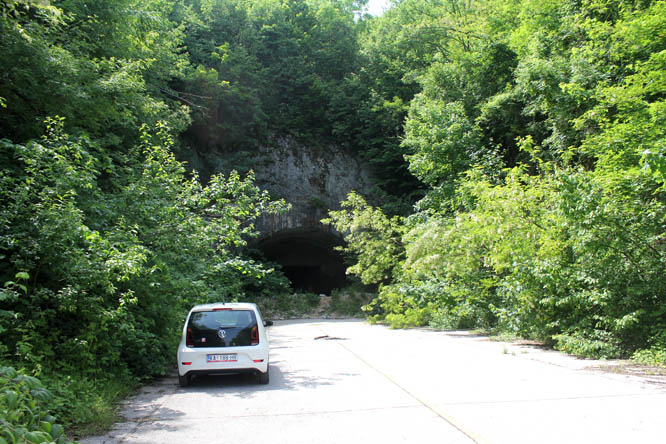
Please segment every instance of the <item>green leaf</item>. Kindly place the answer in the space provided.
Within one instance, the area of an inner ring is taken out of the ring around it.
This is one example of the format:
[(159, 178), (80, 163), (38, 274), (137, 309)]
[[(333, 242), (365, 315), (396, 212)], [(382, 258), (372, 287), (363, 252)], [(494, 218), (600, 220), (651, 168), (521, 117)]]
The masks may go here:
[(17, 274), (16, 272), (15, 278), (21, 280), (28, 280), (30, 277), (29, 273), (25, 272), (18, 272)]
[(15, 410), (18, 406), (19, 396), (16, 392), (8, 390), (4, 392), (4, 396), (6, 400), (8, 406), (11, 410)]
[(50, 434), (44, 432), (36, 431), (28, 432), (22, 437), (27, 441), (34, 444), (49, 443), (51, 442), (51, 438)]
[(57, 439), (64, 435), (64, 429), (62, 425), (58, 424), (52, 424), (52, 427), (50, 432), (52, 437), (55, 439)]
[(41, 421), (40, 423), (40, 427), (43, 431), (47, 433), (52, 434), (52, 430), (53, 424), (49, 422), (45, 421)]

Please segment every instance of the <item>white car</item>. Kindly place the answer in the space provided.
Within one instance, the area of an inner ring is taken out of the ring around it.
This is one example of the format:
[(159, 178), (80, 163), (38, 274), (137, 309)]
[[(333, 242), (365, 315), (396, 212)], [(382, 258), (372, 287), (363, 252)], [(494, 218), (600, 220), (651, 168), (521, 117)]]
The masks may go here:
[(178, 350), (178, 360), (179, 382), (181, 387), (189, 386), (193, 376), (200, 375), (243, 373), (252, 373), (257, 375), (259, 384), (269, 383), (269, 341), (265, 327), (272, 324), (271, 320), (264, 322), (256, 305), (251, 303), (214, 303), (216, 304), (197, 305), (190, 310), (183, 329), (182, 337)]

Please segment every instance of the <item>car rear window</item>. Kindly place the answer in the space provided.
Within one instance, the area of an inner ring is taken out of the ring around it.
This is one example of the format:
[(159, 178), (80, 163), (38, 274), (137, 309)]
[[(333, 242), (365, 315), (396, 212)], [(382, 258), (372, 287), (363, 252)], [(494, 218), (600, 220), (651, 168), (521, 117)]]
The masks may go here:
[(224, 347), (257, 345), (258, 341), (257, 321), (253, 310), (218, 310), (216, 311), (205, 311), (192, 313), (187, 326), (187, 345), (191, 347)]

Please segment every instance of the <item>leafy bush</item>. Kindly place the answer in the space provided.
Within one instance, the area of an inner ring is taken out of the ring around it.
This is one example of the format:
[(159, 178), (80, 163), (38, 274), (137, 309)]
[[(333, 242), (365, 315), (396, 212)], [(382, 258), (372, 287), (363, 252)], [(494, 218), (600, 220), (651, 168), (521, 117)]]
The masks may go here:
[(266, 317), (297, 317), (311, 312), (319, 305), (320, 299), (319, 295), (312, 293), (289, 292), (283, 291), (275, 293), (271, 296), (257, 301), (262, 310), (262, 314)]
[(433, 328), (441, 330), (461, 330), (484, 327), (484, 323), (478, 321), (479, 318), (478, 313), (474, 313), (473, 308), (463, 304), (452, 307), (442, 306), (438, 306), (436, 310), (432, 315), (428, 325)]
[(662, 346), (653, 346), (652, 348), (637, 351), (632, 355), (632, 359), (637, 363), (646, 365), (666, 367), (666, 347)]
[(356, 284), (340, 289), (333, 289), (331, 296), (331, 300), (329, 310), (333, 313), (346, 316), (358, 316), (363, 314), (362, 308), (368, 301), (368, 294), (363, 286)]
[(425, 299), (417, 289), (398, 285), (390, 285), (381, 287), (378, 297), (368, 305), (364, 307), (364, 311), (371, 312), (378, 308), (379, 313), (370, 316), (370, 322), (387, 322), (391, 328), (402, 328), (427, 325), (430, 320), (435, 309), (435, 305)]
[(632, 359), (636, 362), (640, 364), (646, 365), (666, 367), (666, 333), (662, 331), (651, 339), (649, 342), (649, 347), (635, 352), (632, 356)]
[(3, 389), (0, 395), (0, 442), (7, 443), (49, 443), (64, 444), (69, 443), (65, 435), (63, 426), (56, 423), (56, 418), (50, 414), (46, 406), (52, 397), (51, 393), (43, 387), (42, 383), (36, 378), (21, 373), (10, 367), (0, 367), (0, 385)]
[[(582, 356), (605, 358), (624, 356), (645, 345), (653, 333), (666, 325), (663, 306), (659, 304), (666, 253), (660, 239), (666, 206), (650, 197), (657, 186), (648, 175), (634, 169), (619, 182), (614, 173), (543, 165), (549, 174), (531, 176), (521, 167), (508, 170), (502, 184), (494, 184), (478, 171), (469, 172), (458, 188), (459, 209), (452, 217), (445, 214), (420, 215), (409, 220), (410, 227), (402, 238), (407, 256), (394, 275), (394, 284), (381, 286), (379, 297), (368, 309), (381, 309), (371, 320), (389, 322), (394, 328), (429, 324), (445, 328), (486, 328), (543, 340), (566, 352)], [(345, 217), (355, 218), (358, 213), (348, 212)]]
[[(620, 357), (623, 349), (619, 346), (619, 342), (610, 336), (606, 331), (600, 331), (591, 333), (584, 331), (583, 332), (571, 334), (559, 334), (552, 337), (555, 342), (555, 349), (577, 356), (598, 359), (613, 357)], [(583, 335), (591, 335), (592, 337), (586, 337)], [(593, 336), (600, 337), (597, 339)]]

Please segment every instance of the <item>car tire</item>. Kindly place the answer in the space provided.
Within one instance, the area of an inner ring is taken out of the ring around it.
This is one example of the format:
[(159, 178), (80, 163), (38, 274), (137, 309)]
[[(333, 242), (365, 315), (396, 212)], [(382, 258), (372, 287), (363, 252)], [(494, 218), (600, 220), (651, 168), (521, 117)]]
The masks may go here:
[(269, 382), (269, 370), (267, 367), (267, 371), (265, 373), (261, 373), (261, 371), (258, 375), (258, 383), (261, 384), (268, 384)]
[(191, 381), (189, 375), (187, 375), (183, 376), (179, 375), (179, 383), (180, 387), (185, 387), (189, 386)]

